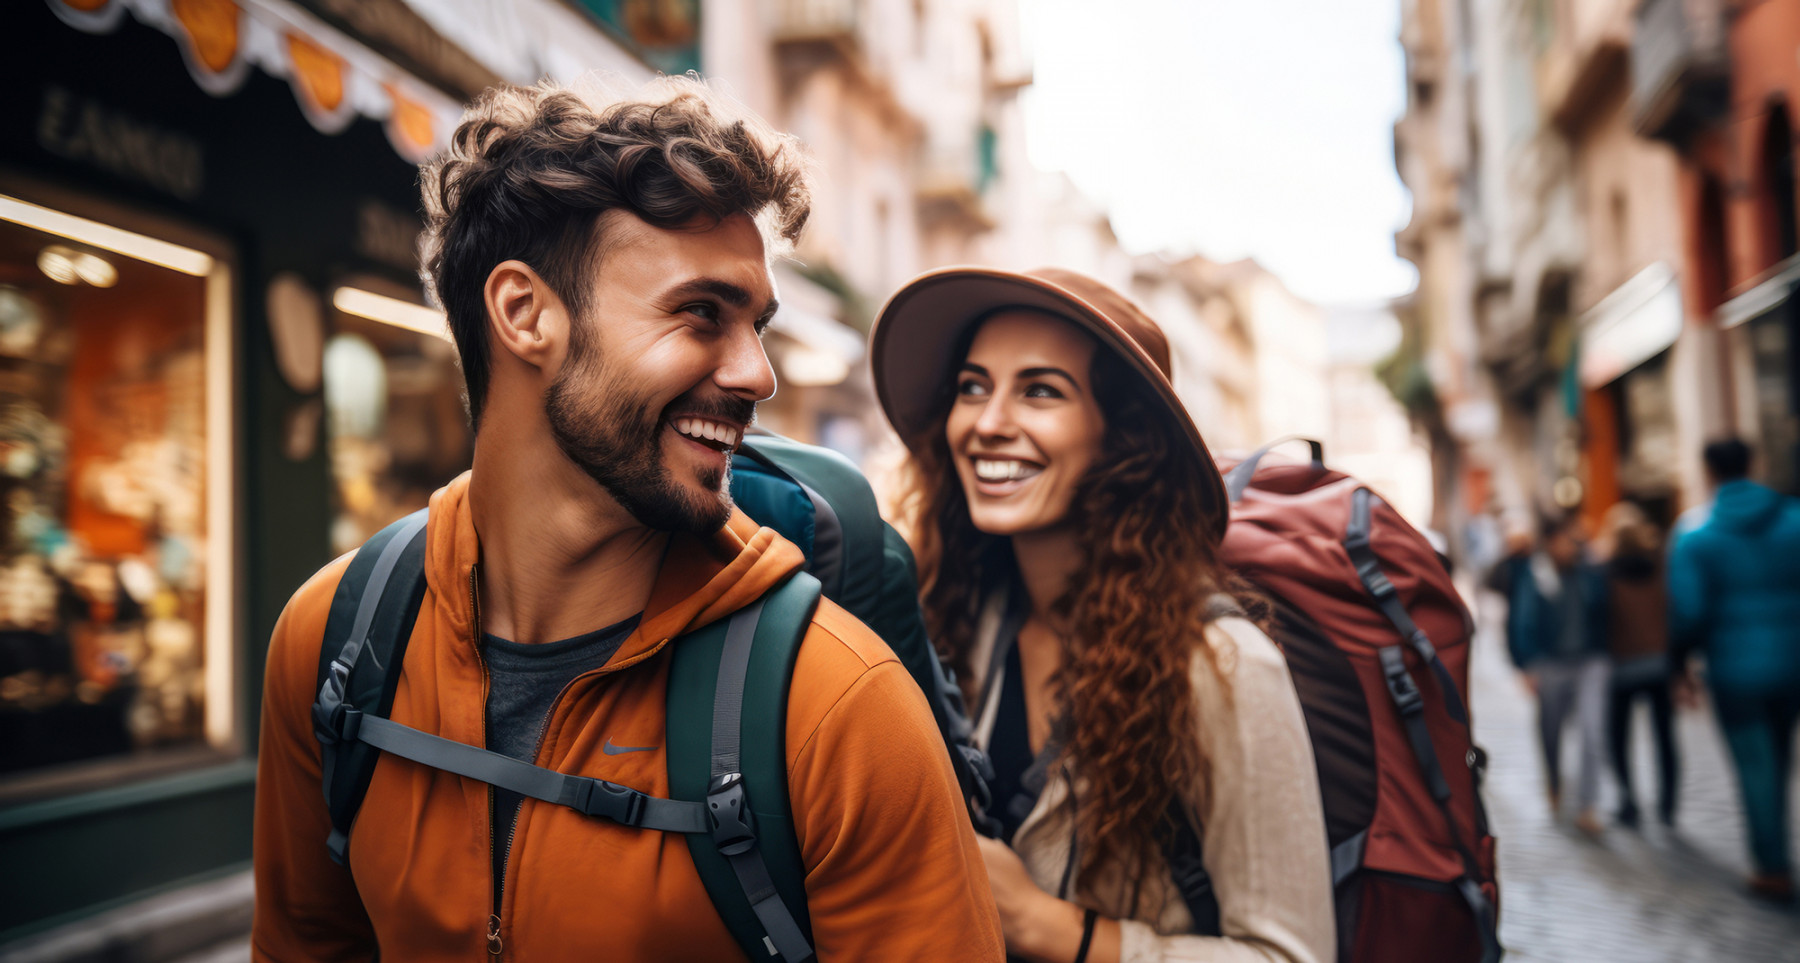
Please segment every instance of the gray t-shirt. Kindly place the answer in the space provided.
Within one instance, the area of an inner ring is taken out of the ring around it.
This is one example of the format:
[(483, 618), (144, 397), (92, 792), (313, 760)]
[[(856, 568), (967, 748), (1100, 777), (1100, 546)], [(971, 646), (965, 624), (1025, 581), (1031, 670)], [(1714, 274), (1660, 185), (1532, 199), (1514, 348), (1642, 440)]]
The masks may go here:
[[(639, 614), (616, 624), (575, 637), (548, 643), (517, 643), (488, 634), (483, 635), (483, 654), (490, 676), (487, 710), (486, 743), (489, 750), (533, 763), (548, 716), (558, 695), (575, 677), (606, 664), (639, 623)], [(515, 792), (497, 787), (493, 791), (493, 868), (497, 898), (501, 889), (512, 832), (523, 796)]]

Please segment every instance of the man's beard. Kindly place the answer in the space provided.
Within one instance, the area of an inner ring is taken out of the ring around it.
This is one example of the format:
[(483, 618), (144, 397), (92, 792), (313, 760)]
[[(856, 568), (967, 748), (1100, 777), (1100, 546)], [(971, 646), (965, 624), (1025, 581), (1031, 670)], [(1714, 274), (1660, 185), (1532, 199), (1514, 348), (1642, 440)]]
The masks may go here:
[[(732, 508), (727, 486), (729, 468), (704, 470), (697, 481), (706, 492), (697, 495), (675, 480), (665, 462), (661, 438), (664, 426), (661, 411), (652, 411), (650, 401), (633, 392), (611, 366), (594, 360), (591, 347), (572, 345), (572, 357), (545, 394), (545, 415), (560, 450), (618, 501), (641, 524), (658, 531), (710, 534), (725, 526)], [(754, 418), (754, 403), (729, 397), (683, 405), (680, 413), (715, 417), (746, 425)]]

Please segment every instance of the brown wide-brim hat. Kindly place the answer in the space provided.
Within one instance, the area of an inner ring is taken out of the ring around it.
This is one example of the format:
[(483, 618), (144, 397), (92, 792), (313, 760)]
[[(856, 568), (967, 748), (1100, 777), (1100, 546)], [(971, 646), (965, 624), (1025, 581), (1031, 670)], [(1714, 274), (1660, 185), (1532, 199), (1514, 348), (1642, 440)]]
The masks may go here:
[(1191, 472), (1202, 490), (1215, 535), (1222, 538), (1228, 518), (1228, 502), (1223, 481), (1200, 432), (1173, 388), (1170, 347), (1159, 326), (1129, 299), (1091, 277), (1058, 268), (1041, 268), (1022, 273), (977, 267), (954, 267), (927, 272), (904, 286), (882, 308), (872, 327), (870, 355), (876, 392), (885, 414), (904, 442), (912, 449), (923, 442), (945, 382), (953, 376), (954, 353), (969, 327), (1000, 310), (1018, 308), (1040, 311), (1075, 324), (1123, 359), (1140, 375), (1144, 388), (1160, 402), (1160, 408), (1187, 443), (1187, 451), (1171, 452), (1172, 469)]

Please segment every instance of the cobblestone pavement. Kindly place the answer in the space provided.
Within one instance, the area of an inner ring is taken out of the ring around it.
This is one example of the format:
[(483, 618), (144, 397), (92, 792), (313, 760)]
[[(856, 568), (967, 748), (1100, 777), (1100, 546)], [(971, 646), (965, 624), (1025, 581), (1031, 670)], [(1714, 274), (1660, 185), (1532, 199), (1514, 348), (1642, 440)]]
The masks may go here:
[[(1654, 765), (1647, 720), (1640, 706), (1633, 766), (1646, 827), (1636, 832), (1612, 825), (1599, 841), (1590, 841), (1571, 826), (1572, 808), (1554, 821), (1548, 812), (1541, 766), (1535, 746), (1535, 707), (1505, 657), (1499, 634), (1489, 629), (1477, 638), (1471, 684), (1477, 739), (1491, 754), (1486, 794), (1493, 831), (1498, 836), (1502, 908), (1501, 936), (1509, 963), (1629, 961), (1633, 963), (1713, 963), (1800, 962), (1800, 911), (1772, 907), (1749, 898), (1742, 889), (1749, 865), (1733, 772), (1710, 707), (1680, 714), (1677, 728), (1683, 773), (1676, 828), (1668, 831), (1654, 819)], [(1612, 813), (1615, 790), (1607, 772), (1602, 812)], [(1572, 767), (1577, 756), (1572, 740), (1563, 752), (1563, 765)], [(1564, 785), (1574, 784), (1570, 767)]]

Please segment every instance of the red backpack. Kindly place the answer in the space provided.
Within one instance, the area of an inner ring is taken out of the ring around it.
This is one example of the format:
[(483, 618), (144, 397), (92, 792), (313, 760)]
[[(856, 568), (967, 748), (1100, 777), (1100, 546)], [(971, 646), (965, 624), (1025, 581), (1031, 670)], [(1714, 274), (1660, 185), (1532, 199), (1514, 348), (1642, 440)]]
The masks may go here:
[[(1299, 695), (1315, 754), (1331, 851), (1340, 962), (1494, 963), (1499, 957), (1494, 847), (1478, 792), (1486, 755), (1473, 745), (1466, 702), (1471, 619), (1434, 547), (1393, 509), (1354, 478), (1324, 467), (1322, 445), (1311, 441), (1312, 462), (1263, 464), (1268, 445), (1240, 463), (1222, 462), (1232, 506), (1222, 559), (1271, 598), (1275, 611), (1273, 636), (1284, 654)], [(1185, 896), (1196, 883), (1196, 859), (1174, 869)]]

